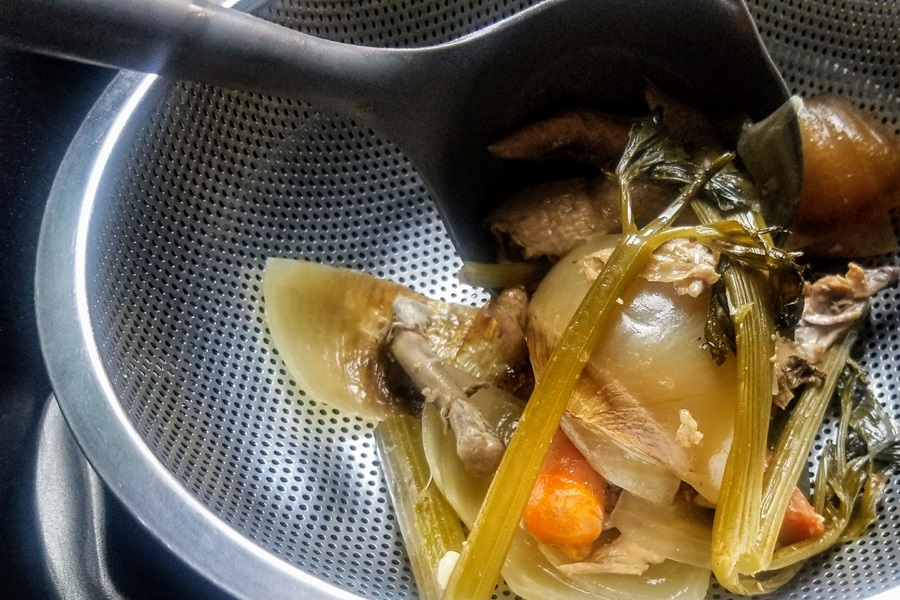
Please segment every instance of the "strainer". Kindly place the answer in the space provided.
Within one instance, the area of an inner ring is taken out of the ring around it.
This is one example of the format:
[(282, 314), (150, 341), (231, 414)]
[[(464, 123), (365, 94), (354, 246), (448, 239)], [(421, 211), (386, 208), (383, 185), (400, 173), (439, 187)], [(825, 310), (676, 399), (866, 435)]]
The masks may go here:
[[(341, 414), (298, 390), (269, 342), (261, 293), (262, 266), (268, 256), (295, 256), (364, 270), (445, 300), (475, 304), (485, 296), (454, 279), (460, 262), (418, 175), (397, 148), (349, 118), (299, 101), (122, 73), (89, 114), (61, 166), (47, 208), (38, 256), (37, 303), (43, 348), (62, 409), (81, 446), (107, 485), (151, 532), (198, 571), (235, 596), (250, 598), (414, 598), (416, 594), (368, 425)], [(751, 1), (751, 9), (775, 61), (796, 93), (830, 91), (845, 95), (899, 130), (900, 5), (891, 1)], [(322, 37), (364, 45), (403, 46), (435, 44), (482, 28), (531, 6), (535, 1), (442, 0), (282, 1), (244, 5), (263, 17)], [(900, 490), (891, 482), (877, 523), (863, 540), (816, 559), (779, 598), (868, 598), (897, 585)], [(894, 378), (900, 361), (895, 292), (876, 301), (861, 358), (881, 402), (900, 413)], [(714, 598), (731, 597), (714, 587)]]

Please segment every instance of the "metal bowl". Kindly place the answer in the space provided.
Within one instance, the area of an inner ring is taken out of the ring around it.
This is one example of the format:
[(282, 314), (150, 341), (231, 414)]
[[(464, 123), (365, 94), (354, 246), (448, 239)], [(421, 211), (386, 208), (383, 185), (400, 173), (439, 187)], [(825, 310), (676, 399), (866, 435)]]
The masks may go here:
[[(103, 480), (143, 525), (196, 570), (234, 596), (245, 598), (415, 598), (416, 591), (367, 423), (342, 414), (304, 393), (291, 379), (270, 342), (261, 290), (263, 263), (270, 256), (300, 257), (364, 270), (445, 300), (474, 303), (485, 297), (454, 279), (460, 262), (416, 172), (396, 147), (353, 121), (301, 102), (122, 72), (103, 95), (82, 126), (61, 167), (48, 203), (39, 249), (36, 298), (43, 349), (60, 406), (81, 447)], [(751, 10), (775, 61), (796, 93), (835, 92), (868, 109), (900, 133), (900, 5), (893, 1), (837, 0), (751, 0)], [(526, 0), (366, 0), (248, 1), (238, 7), (314, 35), (362, 45), (421, 46), (448, 41), (496, 22), (537, 2)], [(900, 490), (891, 482), (878, 521), (863, 539), (817, 558), (777, 598), (859, 598), (888, 593), (900, 580)], [(896, 309), (900, 294), (895, 292), (876, 301), (861, 356), (879, 400), (900, 413), (895, 377), (900, 365)], [(713, 586), (710, 597), (731, 597)]]

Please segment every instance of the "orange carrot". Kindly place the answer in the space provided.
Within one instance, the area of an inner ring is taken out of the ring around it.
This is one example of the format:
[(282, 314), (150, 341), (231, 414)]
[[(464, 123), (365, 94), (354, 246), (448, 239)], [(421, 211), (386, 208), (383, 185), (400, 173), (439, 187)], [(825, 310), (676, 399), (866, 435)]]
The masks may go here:
[(593, 542), (599, 537), (603, 530), (606, 482), (592, 467), (562, 431), (558, 430), (553, 440), (525, 510), (524, 523), (527, 530), (541, 542), (557, 546), (573, 558), (582, 558), (589, 553)]
[[(778, 545), (784, 546), (824, 534), (824, 518), (816, 512), (805, 495), (799, 488), (795, 487), (790, 498), (782, 520), (778, 538)], [(772, 452), (767, 449), (766, 458), (766, 465), (771, 460)]]
[(817, 513), (805, 496), (799, 489), (795, 488), (790, 499), (781, 526), (778, 539), (779, 545), (787, 545), (824, 534), (824, 518)]

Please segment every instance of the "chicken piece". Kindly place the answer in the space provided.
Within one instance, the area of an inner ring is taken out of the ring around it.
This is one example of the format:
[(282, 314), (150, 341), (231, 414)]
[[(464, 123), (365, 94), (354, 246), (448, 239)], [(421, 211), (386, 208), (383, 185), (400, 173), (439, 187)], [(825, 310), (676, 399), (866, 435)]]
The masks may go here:
[(651, 83), (645, 93), (645, 99), (649, 108), (653, 110), (662, 110), (663, 122), (669, 134), (676, 140), (683, 144), (697, 148), (712, 147), (718, 147), (722, 144), (722, 140), (713, 122), (704, 114), (693, 107), (669, 95)]
[[(620, 231), (620, 196), (617, 183), (605, 178), (595, 179), (573, 178), (527, 188), (509, 198), (489, 216), (490, 230), (503, 242), (507, 242), (512, 252), (527, 260), (543, 257), (556, 261), (592, 236)], [(659, 186), (636, 181), (631, 187), (636, 221), (643, 222), (658, 214), (671, 200), (671, 192)]]
[(804, 294), (805, 300), (803, 312), (796, 327), (793, 340), (777, 338), (774, 358), (778, 388), (775, 401), (778, 406), (786, 406), (792, 397), (792, 390), (804, 383), (819, 380), (821, 375), (815, 367), (827, 350), (865, 314), (871, 297), (882, 290), (895, 285), (900, 281), (900, 268), (888, 266), (871, 269), (865, 269), (851, 262), (845, 275), (828, 275), (805, 285)]
[(486, 475), (494, 472), (502, 459), (506, 446), (481, 413), (469, 400), (469, 395), (485, 385), (473, 377), (463, 373), (441, 360), (434, 352), (428, 340), (423, 333), (430, 318), (428, 307), (414, 300), (399, 295), (393, 304), (394, 315), (386, 340), (391, 353), (427, 402), (434, 402), (456, 437), (457, 453), (469, 471), (478, 475)]
[(560, 571), (570, 576), (608, 574), (631, 575), (643, 575), (651, 565), (663, 562), (665, 557), (656, 553), (625, 538), (619, 537), (609, 543), (602, 545), (583, 561), (558, 566)]
[(581, 109), (530, 124), (489, 146), (489, 151), (498, 158), (534, 161), (565, 158), (605, 168), (614, 163), (622, 155), (634, 119), (591, 110)]
[(900, 279), (900, 268), (887, 266), (873, 269), (865, 269), (851, 262), (845, 276), (826, 276), (806, 286), (804, 310), (795, 332), (795, 341), (814, 362), (866, 312), (871, 297), (882, 290), (897, 284)]
[[(719, 257), (711, 249), (695, 241), (683, 238), (678, 238), (664, 242), (652, 255), (640, 276), (649, 281), (673, 283), (677, 295), (688, 295), (694, 298), (698, 297), (719, 280), (720, 276), (716, 269)], [(585, 256), (580, 261), (585, 278), (592, 281), (596, 279), (614, 249), (608, 248)]]

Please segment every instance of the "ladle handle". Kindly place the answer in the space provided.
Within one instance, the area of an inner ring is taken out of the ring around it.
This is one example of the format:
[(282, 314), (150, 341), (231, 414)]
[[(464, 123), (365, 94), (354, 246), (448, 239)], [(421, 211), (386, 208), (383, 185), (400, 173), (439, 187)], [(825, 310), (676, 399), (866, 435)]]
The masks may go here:
[(371, 91), (383, 77), (383, 70), (404, 59), (398, 53), (333, 42), (298, 32), (247, 14), (202, 0), (1, 0), (0, 5), (0, 44), (64, 58), (240, 89), (296, 97), (353, 115), (366, 110), (365, 103), (371, 101)]

